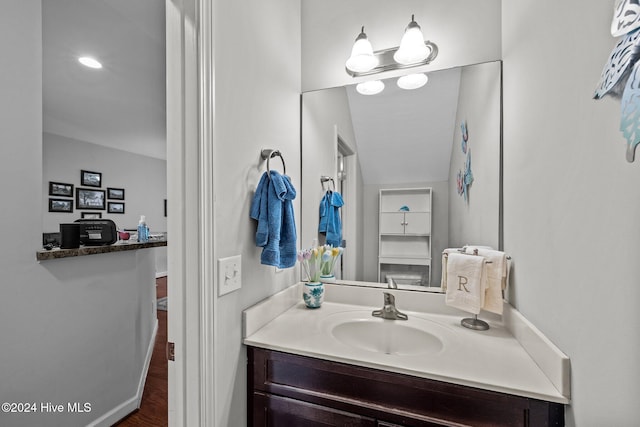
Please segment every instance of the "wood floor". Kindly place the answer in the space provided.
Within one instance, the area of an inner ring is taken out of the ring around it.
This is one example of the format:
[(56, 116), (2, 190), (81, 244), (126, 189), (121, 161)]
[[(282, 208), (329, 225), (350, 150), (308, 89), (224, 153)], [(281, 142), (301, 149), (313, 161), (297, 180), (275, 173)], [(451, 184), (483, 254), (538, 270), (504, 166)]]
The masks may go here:
[[(140, 409), (114, 425), (119, 427), (138, 426), (151, 427), (159, 427), (168, 426), (168, 366), (165, 351), (167, 339), (167, 311), (158, 311), (158, 330), (144, 390)], [(157, 278), (157, 299), (167, 295), (167, 277)]]

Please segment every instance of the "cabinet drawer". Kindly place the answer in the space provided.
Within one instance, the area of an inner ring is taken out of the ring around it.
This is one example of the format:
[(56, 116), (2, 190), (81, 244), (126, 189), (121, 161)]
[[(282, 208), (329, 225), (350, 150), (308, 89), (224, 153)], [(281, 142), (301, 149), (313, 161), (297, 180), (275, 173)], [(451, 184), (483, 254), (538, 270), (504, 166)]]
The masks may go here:
[(378, 424), (374, 419), (347, 412), (284, 397), (255, 392), (253, 398), (253, 419), (250, 425), (254, 427), (267, 427), (271, 426), (304, 427), (340, 426), (351, 427), (374, 427)]

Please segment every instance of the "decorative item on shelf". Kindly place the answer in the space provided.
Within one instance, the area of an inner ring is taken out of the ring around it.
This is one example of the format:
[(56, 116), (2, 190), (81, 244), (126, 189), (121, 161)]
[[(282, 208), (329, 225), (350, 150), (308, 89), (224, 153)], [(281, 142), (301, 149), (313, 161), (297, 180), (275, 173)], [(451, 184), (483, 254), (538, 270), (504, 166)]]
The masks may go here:
[(324, 291), (323, 283), (328, 283), (336, 281), (333, 271), (337, 261), (342, 253), (344, 249), (340, 247), (336, 248), (326, 245), (299, 251), (297, 257), (298, 260), (302, 265), (308, 281), (305, 285), (303, 294), (303, 298), (308, 308), (318, 308), (322, 304)]
[(406, 205), (404, 205), (400, 207), (399, 211), (408, 212), (410, 211), (410, 208)]
[[(434, 60), (438, 54), (438, 48), (436, 44), (430, 41), (425, 41), (421, 28), (417, 23), (412, 14), (411, 21), (406, 28), (400, 43), (401, 46), (374, 52), (366, 34), (363, 26), (354, 43), (351, 54), (345, 64), (346, 72), (353, 77), (372, 75), (388, 71), (409, 68), (426, 65)], [(425, 73), (414, 73), (399, 77), (397, 83), (400, 88), (409, 90), (419, 88), (425, 85), (429, 79)], [(373, 95), (381, 92), (384, 88), (384, 83), (378, 79), (359, 83), (356, 90), (363, 95)]]
[(617, 0), (611, 27), (611, 33), (613, 37), (622, 37), (613, 48), (601, 74), (600, 80), (594, 94), (594, 99), (600, 99), (606, 95), (621, 99), (621, 117), (620, 130), (627, 141), (626, 158), (627, 162), (633, 162), (635, 158), (635, 150), (640, 141), (640, 87), (639, 83), (640, 73), (640, 65), (638, 51), (640, 47), (640, 17), (637, 2), (628, 0)]

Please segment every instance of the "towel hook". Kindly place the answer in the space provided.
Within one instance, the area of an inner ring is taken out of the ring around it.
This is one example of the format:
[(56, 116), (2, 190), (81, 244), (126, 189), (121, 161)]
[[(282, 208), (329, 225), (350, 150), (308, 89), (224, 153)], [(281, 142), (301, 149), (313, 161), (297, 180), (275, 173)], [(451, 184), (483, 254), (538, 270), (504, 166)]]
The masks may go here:
[(332, 191), (335, 191), (335, 183), (333, 178), (328, 176), (321, 176), (320, 179), (321, 185), (323, 190), (325, 190), (324, 185), (324, 183), (329, 182), (329, 185), (334, 188), (333, 189)]
[(276, 157), (280, 157), (282, 162), (283, 168), (283, 175), (286, 175), (286, 167), (284, 159), (280, 151), (279, 150), (269, 149), (262, 149), (261, 152), (261, 157), (263, 160), (267, 159), (266, 169), (267, 167), (267, 175), (270, 180), (270, 171), (269, 162), (270, 158)]

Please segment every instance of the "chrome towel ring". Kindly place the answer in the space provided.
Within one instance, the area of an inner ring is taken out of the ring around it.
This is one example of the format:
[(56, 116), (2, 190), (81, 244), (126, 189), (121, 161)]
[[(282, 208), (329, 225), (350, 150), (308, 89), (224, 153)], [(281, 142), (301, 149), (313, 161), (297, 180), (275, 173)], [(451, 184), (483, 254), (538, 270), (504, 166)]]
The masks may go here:
[(280, 157), (282, 162), (283, 167), (283, 171), (282, 174), (286, 176), (286, 167), (284, 159), (280, 151), (279, 150), (269, 149), (262, 149), (261, 152), (261, 157), (264, 161), (266, 158), (267, 162), (266, 167), (267, 171), (267, 175), (270, 180), (270, 169), (269, 162), (270, 158), (276, 157)]
[[(320, 179), (321, 184), (323, 191), (335, 191), (335, 183), (333, 178), (328, 176), (321, 176)], [(327, 186), (327, 190), (325, 190), (325, 188), (324, 184), (328, 182), (329, 183)]]

